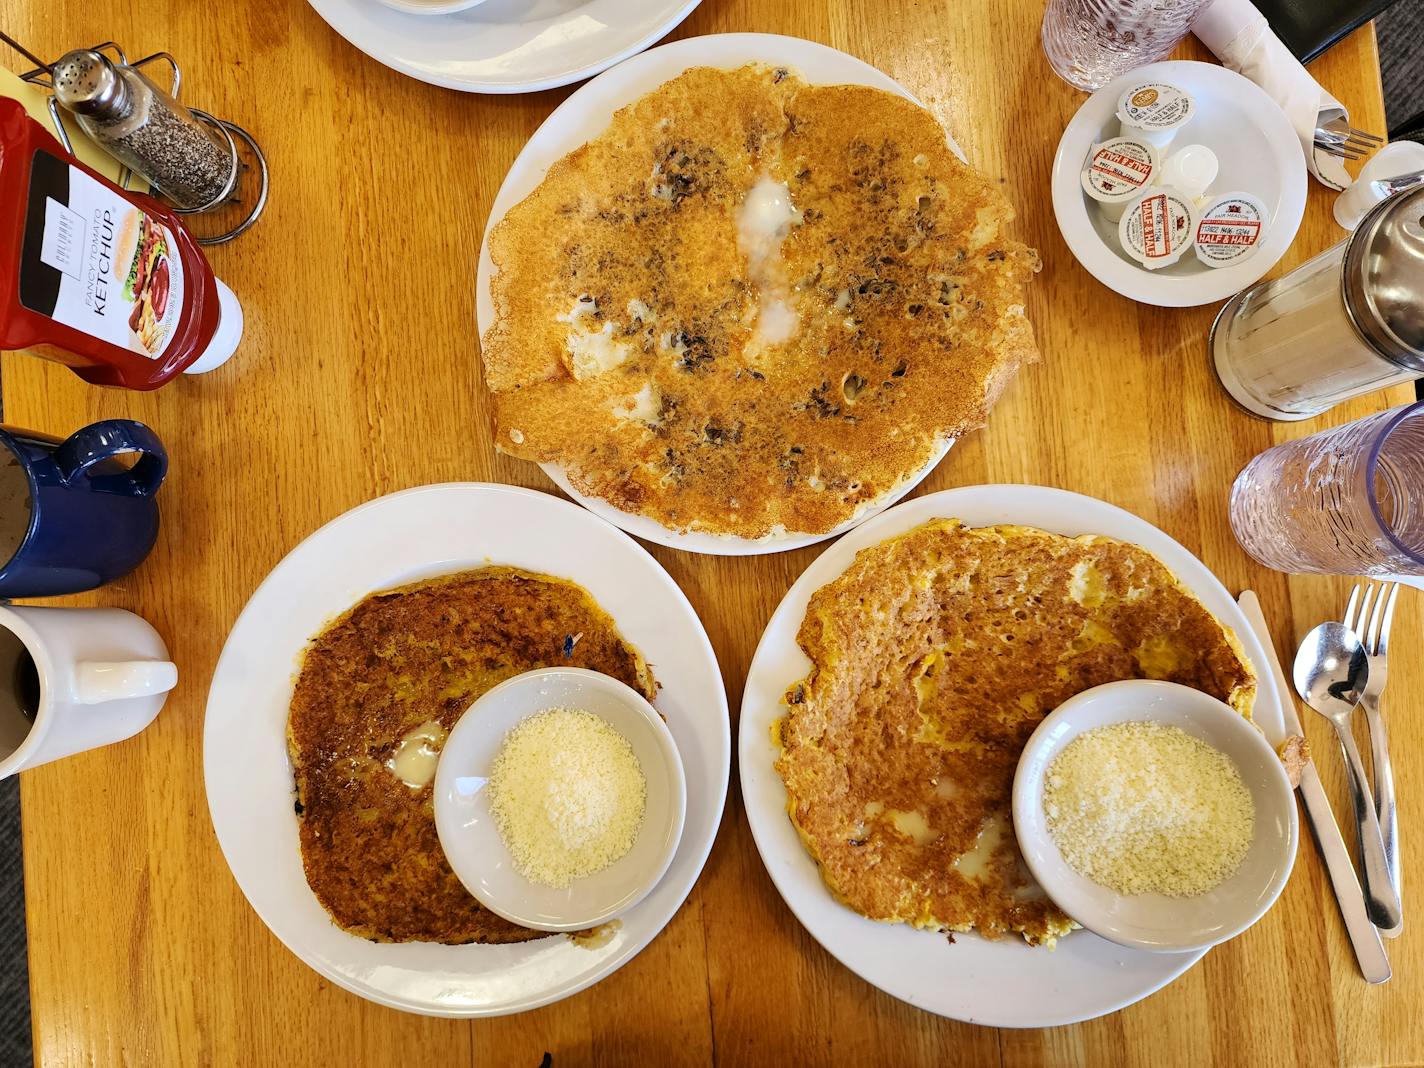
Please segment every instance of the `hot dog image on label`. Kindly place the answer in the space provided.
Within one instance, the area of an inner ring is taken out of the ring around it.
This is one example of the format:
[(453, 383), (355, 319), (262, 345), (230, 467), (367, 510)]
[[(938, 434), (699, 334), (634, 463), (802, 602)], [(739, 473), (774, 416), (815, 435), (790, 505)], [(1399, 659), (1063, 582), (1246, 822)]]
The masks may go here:
[(1264, 203), (1252, 195), (1241, 192), (1231, 192), (1214, 197), (1202, 214), (1196, 226), (1194, 239), (1196, 255), (1203, 264), (1213, 268), (1233, 265), (1251, 256), (1259, 246), (1266, 229), (1267, 213)]
[(1129, 204), (1119, 223), (1119, 239), (1125, 252), (1137, 262), (1151, 271), (1176, 263), (1193, 242), (1198, 216), (1191, 198), (1179, 190), (1164, 187), (1143, 192)]
[[(161, 353), (174, 325), (178, 302), (174, 301), (175, 262), (172, 253), (172, 245), (165, 228), (143, 211), (131, 209), (120, 218), (115, 235), (115, 255), (112, 261), (112, 273), (120, 283), (123, 300), (130, 303), (127, 324), (131, 335), (129, 347), (153, 357)], [(171, 307), (176, 313), (168, 314)]]

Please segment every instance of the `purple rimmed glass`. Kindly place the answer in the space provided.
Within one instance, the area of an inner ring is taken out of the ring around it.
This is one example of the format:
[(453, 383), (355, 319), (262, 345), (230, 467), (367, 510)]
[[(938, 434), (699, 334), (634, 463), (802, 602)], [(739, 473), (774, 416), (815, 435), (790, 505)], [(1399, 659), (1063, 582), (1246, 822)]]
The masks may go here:
[(1424, 402), (1417, 402), (1266, 450), (1244, 467), (1231, 489), (1230, 518), (1237, 539), (1251, 556), (1268, 567), (1291, 573), (1386, 575), (1424, 575)]

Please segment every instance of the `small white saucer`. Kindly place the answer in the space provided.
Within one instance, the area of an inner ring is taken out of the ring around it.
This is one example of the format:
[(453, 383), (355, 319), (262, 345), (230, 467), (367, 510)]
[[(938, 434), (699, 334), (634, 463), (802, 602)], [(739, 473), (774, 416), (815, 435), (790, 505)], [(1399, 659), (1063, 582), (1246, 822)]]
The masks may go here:
[[(1161, 952), (1183, 952), (1203, 949), (1237, 936), (1260, 919), (1280, 895), (1293, 868), (1299, 828), (1293, 791), (1280, 760), (1259, 730), (1227, 705), (1198, 690), (1165, 681), (1130, 680), (1094, 687), (1070, 699), (1043, 719), (1023, 750), (1013, 786), (1013, 815), (1016, 838), (1031, 873), (1052, 900), (1083, 927), (1121, 945)], [(1091, 881), (1066, 864), (1048, 830), (1042, 807), (1045, 771), (1066, 745), (1088, 729), (1130, 721), (1152, 721), (1178, 727), (1228, 756), (1252, 795), (1255, 811), (1254, 838), (1237, 872), (1207, 893), (1187, 898), (1150, 894), (1124, 896)]]
[[(605, 923), (637, 904), (662, 878), (673, 858), (683, 829), (687, 790), (681, 760), (671, 733), (655, 709), (635, 691), (609, 676), (579, 668), (535, 670), (505, 681), (480, 697), (456, 724), (443, 747), (434, 783), (435, 822), (442, 847), (460, 882), (487, 908), (510, 921), (533, 929), (565, 932), (582, 930)], [(576, 707), (601, 717), (630, 743), (645, 775), (647, 793), (644, 821), (630, 851), (612, 865), (561, 890), (533, 883), (518, 872), (496, 826), (485, 789), (492, 764), (510, 730), (532, 714), (558, 707)]]
[[(1301, 144), (1283, 111), (1264, 91), (1244, 77), (1216, 64), (1187, 61), (1167, 61), (1132, 70), (1089, 97), (1065, 129), (1054, 160), (1051, 183), (1056, 222), (1074, 256), (1094, 277), (1114, 291), (1141, 303), (1167, 307), (1189, 307), (1222, 301), (1262, 278), (1288, 250), (1300, 226), (1306, 201), (1307, 173)], [(1092, 145), (1118, 135), (1117, 101), (1131, 85), (1148, 81), (1166, 82), (1188, 91), (1197, 103), (1196, 113), (1182, 128), (1166, 154), (1191, 144), (1203, 144), (1217, 155), (1220, 170), (1207, 195), (1238, 191), (1251, 193), (1266, 204), (1269, 222), (1265, 236), (1253, 255), (1229, 267), (1209, 268), (1189, 249), (1175, 265), (1150, 272), (1121, 251), (1117, 222), (1107, 220), (1083, 191), (1080, 175)]]

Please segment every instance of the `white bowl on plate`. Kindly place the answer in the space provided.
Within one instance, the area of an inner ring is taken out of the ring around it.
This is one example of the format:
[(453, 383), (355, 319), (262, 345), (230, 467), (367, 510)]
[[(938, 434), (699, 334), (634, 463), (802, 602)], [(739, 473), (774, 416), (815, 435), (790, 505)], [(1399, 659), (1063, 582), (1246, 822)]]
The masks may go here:
[[(1132, 680), (1098, 686), (1073, 697), (1049, 714), (1030, 737), (1019, 762), (1012, 793), (1015, 834), (1030, 871), (1052, 900), (1083, 927), (1121, 945), (1161, 952), (1183, 952), (1203, 949), (1241, 934), (1263, 916), (1284, 889), (1295, 859), (1298, 825), (1293, 791), (1280, 760), (1259, 730), (1227, 705), (1196, 689), (1167, 682)], [(1255, 811), (1254, 838), (1237, 871), (1214, 889), (1193, 897), (1169, 897), (1158, 894), (1122, 895), (1090, 880), (1067, 865), (1047, 828), (1043, 807), (1044, 773), (1064, 747), (1087, 730), (1128, 721), (1150, 721), (1178, 727), (1223, 753), (1232, 761), (1251, 794)]]
[[(1064, 130), (1053, 164), (1051, 186), (1056, 223), (1074, 256), (1092, 275), (1115, 292), (1145, 304), (1168, 307), (1190, 307), (1224, 300), (1262, 278), (1289, 248), (1299, 228), (1306, 200), (1307, 172), (1302, 146), (1285, 114), (1264, 91), (1244, 77), (1216, 64), (1171, 60), (1136, 68), (1090, 96)], [(1266, 233), (1255, 253), (1240, 262), (1220, 269), (1205, 266), (1190, 247), (1175, 265), (1148, 272), (1120, 248), (1117, 222), (1107, 220), (1083, 190), (1080, 175), (1092, 146), (1118, 135), (1117, 101), (1126, 89), (1145, 80), (1173, 84), (1191, 93), (1198, 107), (1165, 154), (1192, 144), (1203, 144), (1216, 154), (1220, 169), (1206, 196), (1242, 191), (1262, 199), (1269, 215)]]
[[(657, 711), (642, 696), (614, 678), (585, 669), (559, 668), (528, 672), (508, 680), (482, 695), (456, 724), (443, 747), (434, 783), (435, 822), (442, 847), (459, 880), (485, 907), (512, 922), (529, 928), (559, 932), (577, 931), (606, 923), (637, 904), (657, 885), (671, 863), (683, 830), (687, 789), (681, 760), (671, 733)], [(629, 852), (609, 866), (560, 890), (532, 882), (519, 873), (491, 815), (486, 786), (490, 770), (508, 732), (527, 718), (546, 709), (576, 707), (601, 717), (630, 743), (644, 773), (647, 793), (644, 820)]]

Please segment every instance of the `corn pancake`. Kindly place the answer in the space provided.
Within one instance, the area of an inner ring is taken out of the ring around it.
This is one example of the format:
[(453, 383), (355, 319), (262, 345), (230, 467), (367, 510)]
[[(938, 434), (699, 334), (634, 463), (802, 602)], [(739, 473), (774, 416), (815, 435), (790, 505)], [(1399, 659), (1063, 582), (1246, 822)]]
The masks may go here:
[(1106, 682), (1135, 678), (1163, 679), (1202, 689), (1250, 717), (1256, 682), (1239, 641), (1153, 555), (1136, 546), (1100, 536), (1070, 538), (1016, 525), (968, 529), (956, 520), (936, 520), (860, 552), (845, 573), (813, 594), (797, 638), (814, 670), (786, 693), (787, 711), (775, 728), (791, 818), (834, 896), (867, 917), (935, 930), (977, 931), (990, 938), (1017, 931), (1031, 944), (1052, 944), (1075, 926), (1033, 883), (1016, 848), (1010, 815), (1012, 780), (1024, 743), (1046, 713), (1076, 693)]
[(562, 466), (575, 489), (673, 528), (753, 538), (791, 532), (823, 533), (854, 517), (925, 466), (941, 443), (982, 425), (991, 405), (1021, 364), (1038, 358), (1024, 310), (1024, 282), (1039, 267), (1036, 253), (1005, 236), (1013, 212), (997, 185), (959, 161), (932, 115), (896, 94), (857, 85), (813, 86), (782, 68), (751, 66), (732, 71), (695, 67), (618, 112), (605, 132), (555, 163), (539, 186), (492, 229), (494, 322), (483, 341), (484, 374), (495, 399), (497, 447), (515, 456)]
[(431, 787), (411, 788), (387, 766), (403, 736), (431, 720), (449, 732), (475, 699), (503, 680), (539, 667), (570, 666), (602, 671), (653, 699), (657, 685), (641, 656), (619, 636), (613, 622), (582, 588), (570, 582), (509, 567), (487, 567), (371, 594), (310, 640), (296, 685), (288, 723), (289, 751), (295, 775), (303, 862), (310, 888), (342, 929), (381, 942), (431, 941), (450, 944), (519, 942), (546, 935), (511, 923), (484, 909), (464, 888), (445, 859), (434, 824)]

